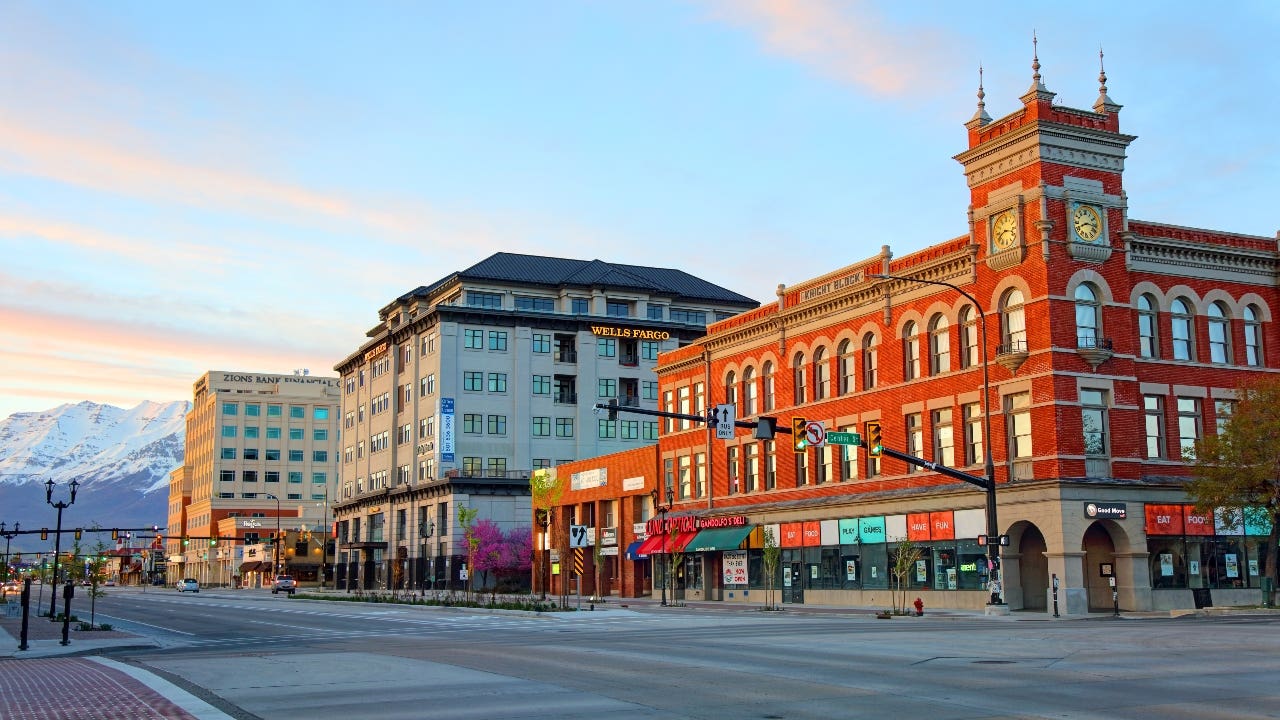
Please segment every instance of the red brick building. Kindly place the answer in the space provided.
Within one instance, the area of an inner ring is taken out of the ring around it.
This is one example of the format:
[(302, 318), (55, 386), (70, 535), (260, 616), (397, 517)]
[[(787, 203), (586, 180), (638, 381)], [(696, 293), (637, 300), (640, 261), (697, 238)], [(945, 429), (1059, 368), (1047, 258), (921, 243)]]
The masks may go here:
[[(879, 254), (790, 287), (778, 286), (777, 302), (714, 324), (698, 342), (661, 355), (658, 366), (661, 409), (700, 416), (715, 404), (733, 403), (739, 419), (804, 418), (831, 430), (860, 431), (878, 420), (885, 446), (982, 476), (987, 452), (994, 459), (1000, 533), (1010, 539), (1003, 551), (1003, 595), (1012, 609), (1046, 609), (1056, 580), (1062, 613), (1112, 609), (1135, 610), (1256, 602), (1271, 527), (1242, 521), (1237, 510), (1197, 515), (1185, 495), (1185, 453), (1228, 416), (1238, 383), (1280, 368), (1280, 352), (1270, 307), (1277, 304), (1277, 239), (1129, 219), (1123, 181), (1126, 148), (1136, 137), (1120, 132), (1120, 106), (1108, 97), (1104, 73), (1093, 109), (1059, 107), (1040, 78), (1039, 63), (1019, 109), (994, 121), (986, 112), (981, 89), (960, 161), (971, 192), (967, 233), (900, 258), (884, 245)], [(980, 488), (850, 446), (809, 447), (794, 453), (789, 434), (759, 441), (748, 428), (723, 441), (698, 422), (663, 420), (655, 465), (644, 473), (647, 486), (620, 494), (612, 472), (590, 500), (621, 500), (632, 523), (653, 513), (642, 505), (655, 485), (672, 488), (672, 522), (746, 516), (748, 525), (767, 527), (782, 547), (782, 601), (889, 606), (889, 575), (898, 541), (907, 538), (924, 553), (908, 574), (909, 591), (931, 607), (980, 607), (988, 601), (989, 568), (977, 537), (986, 533), (985, 497)], [(686, 553), (677, 592), (684, 598), (761, 601), (760, 532), (731, 548)], [(746, 556), (747, 582), (728, 583), (727, 563), (737, 569)], [(588, 496), (568, 491), (565, 505), (588, 501)]]

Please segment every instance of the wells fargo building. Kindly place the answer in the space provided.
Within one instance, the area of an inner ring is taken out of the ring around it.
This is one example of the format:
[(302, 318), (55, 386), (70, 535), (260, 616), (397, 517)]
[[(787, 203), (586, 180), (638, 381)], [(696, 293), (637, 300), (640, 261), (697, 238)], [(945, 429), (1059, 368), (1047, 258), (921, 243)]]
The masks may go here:
[[(715, 403), (735, 403), (739, 419), (803, 417), (833, 430), (862, 431), (870, 420), (882, 424), (884, 445), (980, 476), (988, 452), (995, 463), (999, 531), (1010, 537), (1002, 561), (1004, 598), (1012, 609), (1047, 609), (1056, 577), (1062, 613), (1112, 609), (1113, 597), (1123, 611), (1257, 602), (1271, 527), (1242, 520), (1237, 510), (1196, 514), (1185, 491), (1188, 451), (1230, 415), (1236, 386), (1280, 367), (1270, 307), (1277, 304), (1277, 239), (1130, 219), (1123, 179), (1126, 148), (1136, 137), (1120, 132), (1119, 113), (1101, 75), (1098, 99), (1090, 110), (1061, 107), (1039, 77), (1039, 63), (1018, 110), (994, 121), (986, 112), (981, 91), (960, 161), (972, 193), (966, 234), (900, 258), (885, 245), (879, 254), (777, 292), (777, 302), (712, 325), (700, 341), (661, 355), (657, 368), (662, 410), (700, 414)], [(566, 520), (589, 515), (581, 507), (604, 501), (622, 508), (616, 542), (629, 550), (612, 587), (645, 593), (664, 564), (655, 561), (653, 489), (670, 488), (674, 502), (666, 521), (688, 559), (678, 570), (677, 593), (684, 597), (761, 602), (760, 532), (706, 536), (716, 522), (772, 529), (782, 548), (782, 601), (888, 607), (889, 570), (897, 541), (908, 538), (925, 553), (909, 574), (910, 594), (935, 607), (979, 607), (988, 601), (989, 568), (977, 538), (986, 532), (984, 492), (945, 476), (847, 446), (810, 447), (795, 453), (788, 435), (760, 441), (746, 428), (721, 441), (702, 424), (664, 419), (657, 453), (623, 453), (558, 467), (562, 476), (602, 469), (608, 481), (561, 497)]]

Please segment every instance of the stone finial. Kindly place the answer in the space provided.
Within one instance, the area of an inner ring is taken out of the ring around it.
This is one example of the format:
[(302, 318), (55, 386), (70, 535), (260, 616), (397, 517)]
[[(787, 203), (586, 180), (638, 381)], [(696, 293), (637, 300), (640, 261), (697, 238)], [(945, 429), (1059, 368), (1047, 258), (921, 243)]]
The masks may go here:
[(983, 79), (983, 68), (980, 64), (979, 71), (979, 85), (977, 93), (978, 102), (976, 111), (969, 121), (965, 124), (970, 128), (983, 126), (991, 122), (991, 118), (985, 109), (985, 95)]
[(1114, 113), (1119, 111), (1122, 106), (1114, 102), (1107, 94), (1107, 77), (1105, 72), (1104, 59), (1104, 55), (1101, 45), (1099, 51), (1100, 72), (1098, 79), (1100, 86), (1099, 95), (1093, 107), (1094, 111), (1098, 113)]

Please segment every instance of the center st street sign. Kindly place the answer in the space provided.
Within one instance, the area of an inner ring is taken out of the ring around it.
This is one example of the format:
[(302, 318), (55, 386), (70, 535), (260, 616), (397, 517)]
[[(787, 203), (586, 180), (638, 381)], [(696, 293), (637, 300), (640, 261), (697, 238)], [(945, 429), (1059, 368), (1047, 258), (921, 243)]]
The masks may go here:
[(844, 432), (828, 431), (826, 434), (826, 440), (827, 444), (856, 446), (861, 446), (861, 438), (858, 432)]

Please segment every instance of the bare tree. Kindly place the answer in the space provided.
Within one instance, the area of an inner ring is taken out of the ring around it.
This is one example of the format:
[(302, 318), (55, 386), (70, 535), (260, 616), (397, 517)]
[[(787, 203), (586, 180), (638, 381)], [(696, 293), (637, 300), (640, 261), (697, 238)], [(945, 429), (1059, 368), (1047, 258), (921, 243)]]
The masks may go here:
[(916, 567), (917, 562), (923, 557), (921, 548), (914, 546), (909, 539), (902, 539), (896, 549), (892, 570), (895, 586), (891, 594), (894, 614), (905, 614), (906, 602), (906, 597), (909, 587), (907, 580)]
[(766, 592), (766, 609), (778, 609), (774, 600), (774, 594), (775, 590), (774, 583), (781, 556), (781, 550), (771, 528), (765, 527), (763, 531), (764, 538), (763, 557), (763, 569), (765, 574)]

